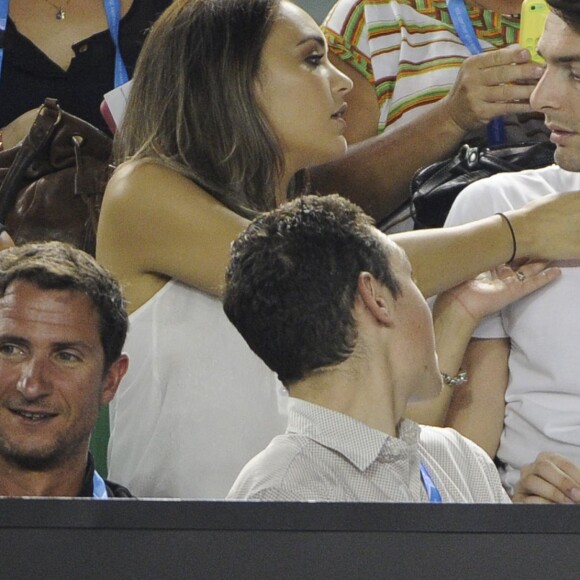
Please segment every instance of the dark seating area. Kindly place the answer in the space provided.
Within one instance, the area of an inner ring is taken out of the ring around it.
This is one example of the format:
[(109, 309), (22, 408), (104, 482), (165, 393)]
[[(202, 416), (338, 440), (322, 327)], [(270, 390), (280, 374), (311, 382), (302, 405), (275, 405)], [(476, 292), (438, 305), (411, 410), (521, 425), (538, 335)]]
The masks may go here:
[(42, 573), (44, 578), (253, 578), (479, 578), (577, 578), (579, 564), (580, 510), (553, 506), (370, 504), (334, 504), (119, 500), (113, 501), (6, 499), (0, 503), (0, 543), (4, 547), (1, 568), (3, 578), (29, 578)]

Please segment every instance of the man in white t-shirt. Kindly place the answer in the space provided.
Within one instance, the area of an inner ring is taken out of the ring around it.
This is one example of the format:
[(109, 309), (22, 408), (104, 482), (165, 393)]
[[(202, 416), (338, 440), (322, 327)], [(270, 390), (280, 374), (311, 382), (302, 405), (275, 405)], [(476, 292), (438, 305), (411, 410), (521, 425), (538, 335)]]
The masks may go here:
[[(484, 321), (475, 334), (467, 351), (464, 365), (470, 376), (469, 383), (457, 391), (448, 416), (448, 423), (479, 444), (493, 457), (497, 457), (503, 482), (515, 501), (580, 503), (580, 340), (580, 262), (559, 262), (563, 276), (552, 285), (506, 308), (499, 314)], [(580, 6), (572, 0), (548, 0), (554, 11), (549, 16), (538, 49), (547, 62), (546, 69), (531, 97), (532, 107), (546, 115), (546, 124), (557, 147), (555, 156), (558, 166), (512, 174), (497, 175), (468, 187), (457, 199), (448, 217), (447, 225), (456, 225), (515, 208), (551, 193), (580, 190)]]

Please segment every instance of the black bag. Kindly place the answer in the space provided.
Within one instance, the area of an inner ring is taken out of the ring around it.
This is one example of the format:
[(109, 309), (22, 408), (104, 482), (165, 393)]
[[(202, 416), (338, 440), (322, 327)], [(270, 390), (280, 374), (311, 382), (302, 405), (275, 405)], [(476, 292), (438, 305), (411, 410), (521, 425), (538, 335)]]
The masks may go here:
[(414, 175), (411, 185), (411, 213), (416, 229), (442, 227), (449, 211), (457, 195), (468, 185), (480, 179), (502, 172), (515, 172), (527, 169), (535, 169), (547, 166), (554, 162), (555, 145), (547, 141), (545, 142), (525, 143), (508, 146), (488, 147), (472, 147), (464, 144), (453, 158), (434, 163), (421, 169)]
[(112, 139), (90, 124), (62, 110), (56, 99), (46, 99), (24, 141), (19, 145), (0, 153), (0, 222), (4, 223), (9, 233), (17, 244), (35, 241), (59, 240), (76, 246), (94, 255), (97, 223), (104, 190), (112, 169), (110, 165)]

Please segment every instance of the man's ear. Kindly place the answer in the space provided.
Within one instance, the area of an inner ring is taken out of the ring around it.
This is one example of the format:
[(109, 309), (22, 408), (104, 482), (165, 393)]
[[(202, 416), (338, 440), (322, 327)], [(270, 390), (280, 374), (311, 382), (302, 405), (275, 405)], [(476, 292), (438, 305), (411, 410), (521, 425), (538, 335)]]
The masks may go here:
[(394, 299), (389, 290), (376, 279), (373, 275), (368, 272), (361, 272), (358, 278), (357, 289), (363, 303), (371, 314), (381, 323), (391, 327), (393, 321), (393, 317)]
[(114, 397), (121, 381), (128, 369), (129, 359), (126, 354), (122, 354), (117, 360), (112, 363), (110, 367), (106, 372), (103, 379), (101, 398), (101, 404), (108, 404)]

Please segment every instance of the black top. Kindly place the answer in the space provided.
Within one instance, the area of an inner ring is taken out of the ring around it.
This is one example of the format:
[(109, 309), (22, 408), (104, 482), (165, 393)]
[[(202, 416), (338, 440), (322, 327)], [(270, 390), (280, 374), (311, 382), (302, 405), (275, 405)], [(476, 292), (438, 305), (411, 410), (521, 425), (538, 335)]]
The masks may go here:
[[(25, 112), (41, 105), (46, 97), (57, 98), (64, 110), (89, 122), (104, 131), (110, 133), (99, 111), (104, 94), (114, 88), (114, 70), (115, 54), (114, 45), (108, 30), (100, 32), (72, 46), (75, 54), (68, 70), (64, 71), (27, 38), (19, 33), (9, 18), (6, 27), (4, 56), (0, 80), (0, 128), (4, 126)], [(132, 77), (137, 58), (148, 30), (162, 11), (170, 4), (172, 0), (133, 0), (133, 4), (121, 21), (119, 34), (121, 51), (129, 76)]]
[[(89, 452), (88, 460), (82, 487), (79, 497), (93, 497), (93, 475), (95, 470), (94, 461), (92, 456)], [(130, 493), (128, 489), (118, 484), (104, 479), (108, 497), (130, 498), (134, 496)]]

